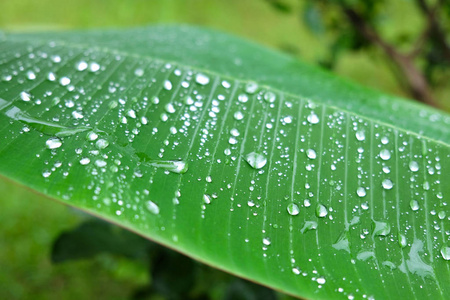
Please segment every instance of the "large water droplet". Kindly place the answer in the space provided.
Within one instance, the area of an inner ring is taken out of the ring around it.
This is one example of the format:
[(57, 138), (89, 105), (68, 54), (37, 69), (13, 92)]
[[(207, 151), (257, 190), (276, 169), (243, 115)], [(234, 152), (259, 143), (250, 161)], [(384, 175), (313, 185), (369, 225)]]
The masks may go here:
[(248, 82), (245, 87), (245, 91), (250, 94), (254, 94), (257, 90), (258, 88), (258, 84), (255, 82)]
[(156, 215), (159, 214), (160, 210), (158, 205), (155, 203), (149, 200), (145, 202), (145, 206), (148, 211)]
[(450, 260), (450, 247), (447, 245), (443, 245), (440, 250), (441, 254), (445, 261), (446, 260)]
[(96, 147), (99, 149), (106, 149), (104, 148), (108, 147), (109, 143), (107, 140), (103, 139), (99, 139), (96, 143)]
[(271, 103), (275, 102), (276, 98), (276, 97), (275, 93), (271, 92), (272, 91), (267, 91), (264, 95), (264, 100), (267, 102)]
[(411, 210), (415, 211), (419, 210), (420, 207), (418, 201), (416, 200), (411, 200), (410, 202), (410, 206)]
[(270, 239), (266, 237), (267, 238), (263, 238), (263, 244), (267, 246), (271, 244), (271, 243)]
[(308, 115), (307, 120), (308, 122), (312, 124), (316, 124), (319, 123), (319, 119), (317, 115), (313, 112), (312, 111), (310, 115)]
[(290, 203), (289, 205), (288, 203), (287, 209), (288, 213), (293, 216), (298, 215), (300, 211), (300, 210), (298, 205), (294, 203)]
[(343, 250), (349, 253), (350, 253), (350, 245), (348, 237), (349, 234), (348, 231), (343, 231), (340, 235), (337, 240), (333, 245), (332, 243), (332, 247), (337, 250)]
[(24, 91), (20, 93), (20, 97), (23, 101), (27, 102), (31, 100), (31, 95), (27, 92)]
[(361, 130), (359, 131), (357, 131), (356, 134), (355, 134), (358, 141), (364, 141), (365, 139), (365, 132)]
[(308, 231), (317, 229), (318, 224), (317, 223), (316, 221), (306, 221), (304, 225), (300, 231), (302, 234)]
[(407, 246), (407, 241), (405, 236), (399, 233), (398, 236), (398, 242), (401, 248), (403, 248)]
[(316, 151), (312, 149), (308, 149), (307, 151), (306, 149), (306, 154), (309, 159), (315, 159), (317, 156), (316, 152), (314, 152)]
[(210, 204), (211, 202), (211, 196), (206, 194), (204, 194), (203, 197), (203, 202), (206, 204)]
[(359, 197), (365, 197), (366, 195), (366, 189), (363, 187), (358, 187), (357, 191), (356, 192)]
[(251, 152), (245, 156), (245, 159), (250, 166), (255, 169), (260, 169), (264, 167), (266, 165), (267, 161), (266, 157), (263, 155), (259, 153), (255, 152)]

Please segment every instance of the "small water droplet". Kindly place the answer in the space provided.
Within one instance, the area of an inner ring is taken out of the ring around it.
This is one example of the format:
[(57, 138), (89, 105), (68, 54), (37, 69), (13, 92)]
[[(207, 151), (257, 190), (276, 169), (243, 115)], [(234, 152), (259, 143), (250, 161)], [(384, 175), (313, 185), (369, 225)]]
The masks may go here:
[(271, 103), (275, 102), (276, 98), (276, 97), (275, 93), (271, 92), (272, 91), (267, 91), (264, 95), (264, 100), (267, 102)]
[(306, 150), (306, 154), (309, 159), (316, 159), (317, 155), (315, 151), (316, 150), (311, 149), (307, 149), (309, 150)]
[(310, 124), (315, 124), (319, 123), (320, 120), (319, 119), (317, 115), (313, 112), (312, 111), (310, 115), (308, 115), (307, 120)]
[(265, 156), (259, 153), (253, 152), (251, 152), (245, 156), (245, 159), (250, 166), (255, 169), (259, 169), (263, 168), (266, 165), (267, 161), (267, 160)]
[(243, 113), (240, 111), (238, 111), (234, 113), (234, 119), (237, 120), (242, 120), (244, 117)]
[(156, 215), (159, 214), (160, 210), (158, 205), (155, 203), (149, 200), (145, 202), (145, 206), (148, 211)]
[(46, 141), (46, 147), (49, 149), (54, 149), (58, 148), (62, 145), (62, 141), (58, 138), (51, 138)]
[(358, 187), (357, 191), (356, 192), (359, 197), (365, 197), (366, 195), (366, 189), (363, 187)]
[(385, 179), (384, 181), (383, 179), (382, 186), (384, 189), (388, 189), (389, 190), (393, 188), (393, 184), (391, 180), (389, 179)]
[(270, 239), (266, 237), (267, 238), (263, 238), (263, 243), (264, 245), (269, 246), (271, 243)]
[(31, 100), (31, 95), (27, 92), (23, 91), (20, 93), (20, 97), (23, 101), (27, 102)]
[(144, 70), (141, 68), (137, 68), (134, 73), (137, 77), (142, 77), (144, 74)]
[(391, 156), (390, 152), (388, 151), (390, 150), (384, 149), (380, 151), (380, 158), (383, 160), (389, 160)]
[(88, 67), (88, 66), (87, 62), (83, 61), (81, 61), (77, 63), (76, 68), (79, 71), (83, 71), (87, 69)]
[(99, 139), (96, 143), (96, 147), (99, 149), (106, 149), (104, 148), (108, 147), (109, 143), (107, 140), (103, 139)]
[(316, 279), (316, 281), (317, 283), (322, 285), (326, 283), (326, 279), (322, 277), (320, 277)]
[(86, 157), (85, 157), (81, 159), (80, 162), (81, 165), (86, 165), (90, 163), (90, 159)]
[(420, 206), (419, 208), (419, 204), (417, 200), (411, 200), (410, 202), (410, 206), (411, 210), (415, 211), (419, 210)]
[(257, 90), (258, 88), (258, 84), (255, 82), (253, 82), (251, 81), (247, 83), (245, 87), (245, 91), (250, 94), (254, 94)]
[(86, 137), (88, 141), (89, 140), (90, 141), (94, 141), (98, 138), (98, 134), (96, 132), (92, 131), (88, 133)]
[(357, 131), (356, 134), (355, 134), (358, 141), (364, 141), (365, 139), (365, 132), (361, 130), (359, 131)]
[(34, 72), (32, 71), (28, 71), (27, 74), (27, 78), (30, 80), (35, 80), (36, 78), (36, 76)]
[(66, 86), (70, 84), (71, 80), (67, 77), (61, 77), (59, 81), (59, 82), (62, 86)]
[(407, 246), (407, 241), (405, 236), (399, 233), (398, 236), (398, 242), (401, 248), (403, 248)]
[(322, 204), (318, 204), (316, 208), (316, 216), (322, 218), (326, 216), (327, 216), (328, 212), (327, 208), (323, 205)]
[(211, 202), (211, 196), (206, 194), (203, 195), (203, 200), (205, 204), (210, 204)]
[(292, 271), (295, 275), (299, 275), (301, 272), (299, 268), (298, 267), (294, 267), (293, 269), (292, 267)]
[(240, 94), (238, 97), (238, 101), (242, 103), (246, 103), (248, 100), (248, 96), (245, 94)]
[(294, 203), (290, 203), (289, 205), (288, 203), (287, 209), (288, 213), (293, 216), (295, 216), (299, 214), (300, 210), (298, 205)]
[(100, 66), (99, 64), (95, 62), (91, 62), (89, 66), (89, 71), (94, 73), (100, 70)]
[(447, 245), (443, 245), (440, 250), (442, 256), (444, 260), (450, 260), (450, 247)]
[(173, 89), (172, 88), (172, 84), (171, 81), (167, 80), (165, 80), (163, 85), (164, 87), (164, 89), (169, 90)]
[(195, 79), (198, 84), (203, 85), (207, 85), (210, 81), (209, 77), (204, 74), (200, 73), (196, 75)]
[(412, 172), (417, 172), (419, 169), (419, 165), (416, 161), (412, 161), (409, 163), (409, 167)]

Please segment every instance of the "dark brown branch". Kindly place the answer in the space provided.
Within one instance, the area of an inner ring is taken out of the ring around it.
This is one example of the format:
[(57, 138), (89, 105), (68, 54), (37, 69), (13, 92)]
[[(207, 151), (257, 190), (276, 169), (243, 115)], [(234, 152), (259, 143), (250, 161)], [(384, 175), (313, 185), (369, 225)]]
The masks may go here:
[(411, 94), (415, 99), (433, 106), (438, 106), (432, 95), (429, 85), (424, 75), (414, 64), (413, 58), (401, 53), (391, 45), (382, 39), (378, 33), (367, 23), (365, 19), (352, 9), (348, 7), (344, 7), (343, 10), (347, 18), (353, 26), (364, 38), (377, 46), (385, 52), (392, 60), (403, 75)]

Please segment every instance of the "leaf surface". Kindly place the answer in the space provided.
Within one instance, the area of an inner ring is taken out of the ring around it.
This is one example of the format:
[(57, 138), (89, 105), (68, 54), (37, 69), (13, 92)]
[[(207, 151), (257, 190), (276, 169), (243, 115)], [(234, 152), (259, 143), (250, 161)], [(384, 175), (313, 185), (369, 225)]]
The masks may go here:
[(450, 147), (449, 116), (444, 113), (358, 87), (283, 55), (227, 35), (197, 28), (163, 26), (138, 29), (64, 33), (6, 35), (0, 45), (0, 174), (47, 196), (80, 208), (211, 265), (290, 294), (311, 299), (366, 298), (445, 299), (450, 292), (449, 209), (446, 200), (449, 196)]

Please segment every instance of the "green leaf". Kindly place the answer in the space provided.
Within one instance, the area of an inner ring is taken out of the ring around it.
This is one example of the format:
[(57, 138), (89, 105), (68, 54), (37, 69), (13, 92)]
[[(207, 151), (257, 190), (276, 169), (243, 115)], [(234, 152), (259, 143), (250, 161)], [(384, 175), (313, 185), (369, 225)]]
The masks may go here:
[(215, 267), (290, 294), (313, 299), (363, 298), (442, 299), (450, 293), (449, 238), (449, 216), (450, 116), (433, 109), (359, 87), (283, 55), (228, 35), (191, 27), (161, 26), (140, 29), (38, 34), (7, 34), (0, 44), (0, 138), (0, 175), (49, 197), (84, 210)]

